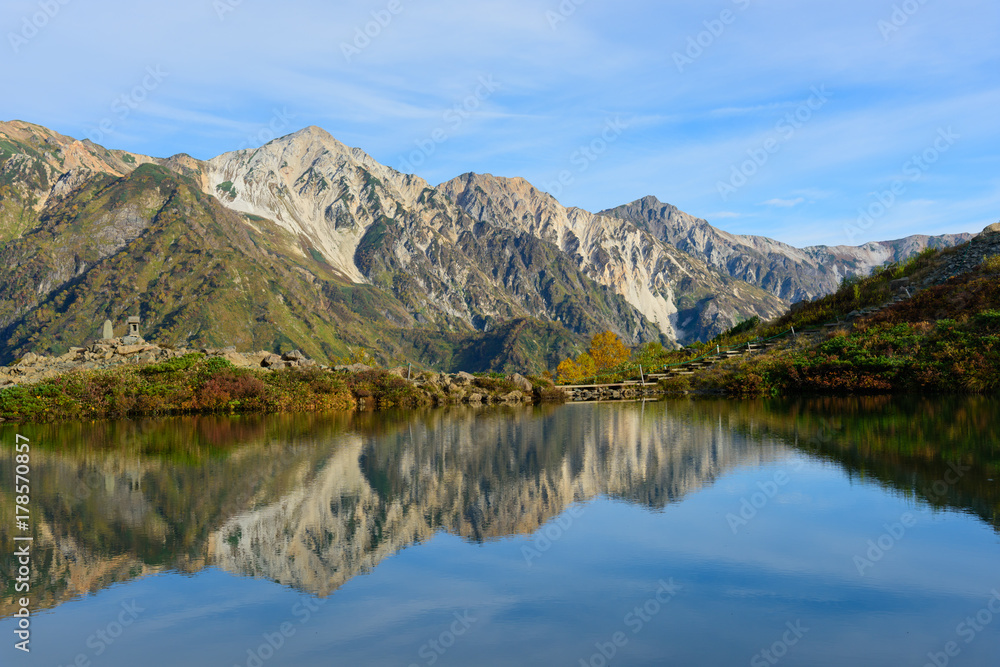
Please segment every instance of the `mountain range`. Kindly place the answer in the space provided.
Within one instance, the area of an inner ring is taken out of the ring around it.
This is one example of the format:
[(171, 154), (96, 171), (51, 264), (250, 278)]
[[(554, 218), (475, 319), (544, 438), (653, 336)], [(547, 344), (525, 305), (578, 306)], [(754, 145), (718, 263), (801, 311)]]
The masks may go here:
[(105, 318), (121, 325), (128, 315), (141, 315), (145, 337), (166, 344), (286, 351), (296, 347), (316, 359), (330, 361), (365, 349), (386, 364), (406, 360), (447, 370), (541, 370), (578, 351), (592, 334), (611, 329), (631, 346), (656, 340), (670, 347), (717, 335), (744, 318), (777, 316), (792, 302), (829, 293), (847, 276), (863, 274), (888, 261), (899, 261), (927, 247), (952, 246), (972, 235), (921, 236), (860, 246), (796, 248), (765, 237), (731, 235), (652, 197), (597, 213), (564, 206), (523, 179), (468, 173), (436, 186), (381, 164), (360, 149), (347, 147), (321, 128), (309, 127), (255, 149), (238, 150), (203, 162), (186, 155), (155, 158), (73, 139), (29, 122), (0, 122), (0, 332), (7, 343), (0, 357), (6, 363), (27, 351), (59, 353), (99, 336)]

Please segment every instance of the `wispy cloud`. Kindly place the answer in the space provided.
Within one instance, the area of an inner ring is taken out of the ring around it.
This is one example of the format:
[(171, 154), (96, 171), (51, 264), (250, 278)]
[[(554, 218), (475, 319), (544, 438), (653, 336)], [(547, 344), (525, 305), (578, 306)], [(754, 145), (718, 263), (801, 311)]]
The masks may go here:
[(761, 203), (761, 205), (782, 208), (791, 208), (799, 205), (805, 202), (805, 198), (799, 197), (800, 198), (790, 199), (773, 198)]

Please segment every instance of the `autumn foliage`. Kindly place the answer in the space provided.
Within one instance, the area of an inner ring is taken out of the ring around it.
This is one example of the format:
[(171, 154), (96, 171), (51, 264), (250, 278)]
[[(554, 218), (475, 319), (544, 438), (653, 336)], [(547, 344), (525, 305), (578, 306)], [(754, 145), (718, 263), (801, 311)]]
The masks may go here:
[(606, 331), (595, 335), (592, 339), (588, 352), (583, 353), (575, 359), (567, 358), (559, 364), (557, 369), (560, 380), (564, 382), (577, 382), (593, 378), (597, 375), (616, 368), (630, 360), (631, 350), (612, 332)]

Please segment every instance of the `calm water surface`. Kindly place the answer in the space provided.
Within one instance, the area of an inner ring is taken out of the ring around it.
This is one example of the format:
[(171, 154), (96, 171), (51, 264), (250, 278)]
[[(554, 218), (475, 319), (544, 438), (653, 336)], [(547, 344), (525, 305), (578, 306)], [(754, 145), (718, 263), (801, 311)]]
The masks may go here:
[[(991, 665), (1000, 665), (1000, 400), (976, 399), (868, 399), (767, 402), (682, 401), (485, 410), (459, 409), (402, 415), (355, 415), (339, 417), (199, 418), (124, 423), (1, 428), (0, 485), (0, 664), (149, 666), (510, 665)], [(14, 535), (13, 443), (18, 432), (31, 438), (31, 654), (15, 651)]]

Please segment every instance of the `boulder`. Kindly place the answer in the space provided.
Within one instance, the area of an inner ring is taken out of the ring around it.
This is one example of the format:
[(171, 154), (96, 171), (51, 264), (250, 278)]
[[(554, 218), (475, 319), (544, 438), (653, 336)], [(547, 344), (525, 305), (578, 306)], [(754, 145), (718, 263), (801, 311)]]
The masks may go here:
[(280, 355), (274, 354), (270, 354), (263, 358), (260, 363), (261, 366), (267, 368), (277, 368), (284, 367), (284, 363)]
[(288, 361), (297, 362), (305, 360), (307, 358), (301, 351), (296, 349), (283, 355), (282, 358), (283, 360)]
[(533, 390), (533, 385), (528, 379), (517, 373), (507, 376), (507, 380), (513, 383), (517, 388), (519, 390), (530, 394)]
[(983, 230), (982, 234), (986, 235), (993, 234), (1000, 234), (1000, 222), (992, 224), (988, 226)]
[(29, 352), (24, 355), (15, 366), (30, 366), (34, 365), (40, 361), (40, 357), (38, 355)]
[(463, 371), (456, 374), (453, 379), (454, 383), (460, 386), (466, 386), (470, 385), (474, 382), (475, 378), (473, 375)]
[(253, 365), (244, 355), (238, 353), (234, 351), (227, 351), (221, 356), (225, 359), (237, 367), (249, 367)]

